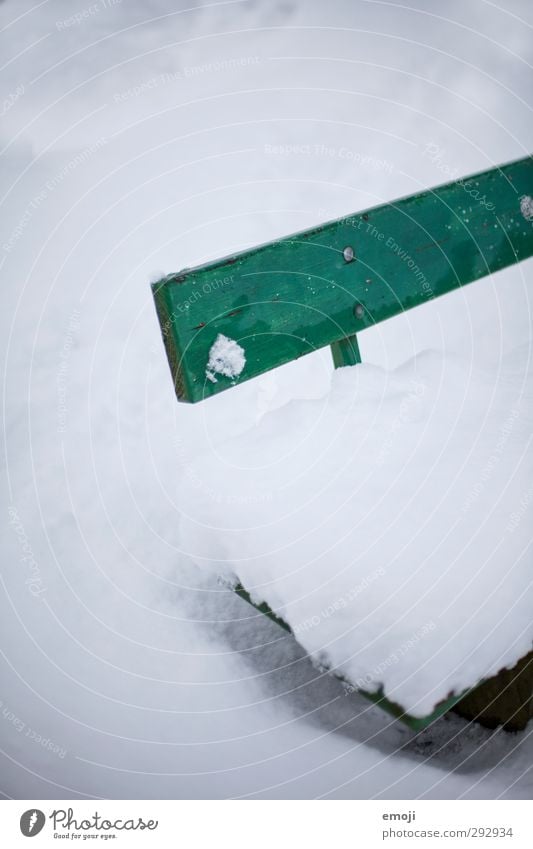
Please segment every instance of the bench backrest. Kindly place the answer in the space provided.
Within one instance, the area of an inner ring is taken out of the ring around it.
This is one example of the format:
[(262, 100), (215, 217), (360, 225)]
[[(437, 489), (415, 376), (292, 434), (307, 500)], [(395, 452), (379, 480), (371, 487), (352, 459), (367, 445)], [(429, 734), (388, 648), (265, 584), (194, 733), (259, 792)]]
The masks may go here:
[(358, 362), (357, 332), (484, 276), (533, 255), (533, 157), (528, 158), (361, 212), (215, 262), (167, 276), (153, 285), (156, 306), (178, 399), (194, 403), (324, 346), (332, 344), (336, 365)]

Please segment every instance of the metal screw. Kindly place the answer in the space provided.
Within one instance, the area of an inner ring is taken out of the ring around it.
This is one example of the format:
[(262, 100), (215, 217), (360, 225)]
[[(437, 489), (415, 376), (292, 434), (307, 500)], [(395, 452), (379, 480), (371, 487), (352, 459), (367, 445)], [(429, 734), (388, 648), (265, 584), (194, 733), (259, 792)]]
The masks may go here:
[(359, 319), (363, 317), (364, 313), (364, 307), (360, 304), (359, 303), (355, 305), (354, 309), (354, 313), (355, 317)]
[(353, 247), (349, 246), (348, 246), (344, 248), (343, 252), (343, 256), (344, 260), (348, 263), (353, 261), (355, 257), (355, 253)]

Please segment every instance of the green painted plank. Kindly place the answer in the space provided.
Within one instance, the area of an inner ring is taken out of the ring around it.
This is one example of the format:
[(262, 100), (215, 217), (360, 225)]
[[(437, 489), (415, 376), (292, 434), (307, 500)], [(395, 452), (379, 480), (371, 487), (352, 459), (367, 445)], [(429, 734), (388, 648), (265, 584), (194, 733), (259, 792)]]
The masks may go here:
[[(458, 704), (469, 691), (464, 692), (458, 695), (453, 695), (438, 704), (429, 715), (422, 717), (416, 717), (409, 714), (398, 704), (389, 700), (384, 696), (383, 691), (372, 692), (361, 689), (356, 689), (359, 693), (402, 722), (415, 731), (420, 731), (426, 728)], [(256, 604), (243, 586), (239, 584), (235, 588), (235, 592), (258, 611), (269, 618), (289, 633), (292, 634), (291, 628), (283, 619), (273, 612), (267, 603)], [(353, 685), (340, 674), (332, 673), (353, 691)]]
[[(533, 222), (520, 212), (521, 198), (533, 196), (533, 158), (529, 157), (431, 190), (358, 213), (293, 236), (203, 266), (167, 276), (152, 287), (178, 399), (196, 402), (326, 345), (338, 342), (388, 318), (533, 255)], [(217, 374), (215, 383), (205, 377), (210, 349), (220, 332), (243, 347), (247, 362), (237, 379)], [(352, 249), (353, 259), (344, 249)]]

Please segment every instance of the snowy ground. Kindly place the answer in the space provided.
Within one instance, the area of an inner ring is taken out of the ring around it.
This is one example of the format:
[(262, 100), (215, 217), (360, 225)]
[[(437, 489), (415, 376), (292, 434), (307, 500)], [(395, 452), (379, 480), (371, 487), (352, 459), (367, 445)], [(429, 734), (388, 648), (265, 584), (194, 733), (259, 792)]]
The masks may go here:
[[(507, 160), (533, 151), (531, 107), (533, 8), (524, 0), (498, 8), (488, 3), (396, 3), (338, 0), (328, 3), (255, 0), (206, 4), (132, 0), (87, 2), (7, 0), (0, 4), (1, 83), (0, 174), (4, 419), (0, 727), (0, 792), (7, 797), (134, 797), (530, 798), (533, 738), (483, 730), (456, 718), (445, 718), (417, 737), (313, 667), (295, 641), (186, 561), (178, 532), (178, 487), (190, 463), (294, 397), (320, 397), (329, 383), (331, 363), (325, 351), (191, 408), (175, 402), (148, 283), (156, 276)], [(364, 360), (390, 369), (427, 347), (496, 369), (503, 355), (531, 341), (530, 261), (367, 332), (360, 340)]]

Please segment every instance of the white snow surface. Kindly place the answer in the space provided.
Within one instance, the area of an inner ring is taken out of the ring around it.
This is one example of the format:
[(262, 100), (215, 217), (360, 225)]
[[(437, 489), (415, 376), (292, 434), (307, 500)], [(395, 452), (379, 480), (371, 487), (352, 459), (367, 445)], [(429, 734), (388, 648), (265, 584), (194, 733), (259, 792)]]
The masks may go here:
[(520, 209), (523, 216), (527, 221), (533, 221), (533, 198), (530, 196), (523, 196), (520, 201)]
[[(80, 0), (6, 0), (0, 3), (0, 156), (1, 266), (0, 353), (3, 393), (0, 618), (0, 795), (19, 799), (112, 798), (529, 798), (533, 795), (533, 733), (490, 732), (450, 714), (418, 736), (314, 666), (299, 643), (216, 581), (209, 569), (192, 565), (180, 533), (179, 484), (196, 484), (195, 503), (205, 502), (205, 484), (194, 472), (196, 456), (217, 460), (220, 446), (289, 401), (312, 399), (325, 411), (332, 370), (330, 353), (323, 350), (194, 406), (176, 403), (148, 279), (208, 261), (527, 154), (533, 149), (533, 4), (512, 0), (502, 8), (483, 2), (367, 2), (363, 0), (253, 0), (210, 3), (139, 0), (91, 5)], [(389, 371), (428, 348), (499, 375), (510, 351), (531, 344), (531, 259), (360, 334), (365, 375), (370, 363)], [(491, 515), (511, 513), (515, 535), (531, 528), (532, 497), (526, 491), (517, 503), (503, 491)], [(391, 577), (392, 562), (352, 593), (370, 598)], [(242, 495), (231, 480), (236, 464), (225, 476), (233, 496), (224, 514), (242, 518)], [(510, 437), (492, 474), (513, 468)], [(367, 517), (370, 493), (362, 483), (355, 511)], [(346, 460), (357, 467), (356, 444), (345, 435)], [(318, 414), (306, 406), (311, 444)], [(328, 442), (317, 450), (317, 463), (337, 434), (328, 427)], [(485, 462), (472, 477), (472, 491), (480, 483)], [(80, 23), (63, 23), (91, 7)], [(383, 460), (396, 456), (394, 439)], [(366, 556), (357, 543), (353, 557)]]
[(257, 601), (265, 601), (290, 624), (299, 642), (319, 664), (335, 671), (352, 684), (374, 691), (382, 685), (386, 696), (419, 717), (430, 713), (438, 702), (515, 663), (533, 647), (530, 523), (512, 521), (512, 513), (531, 489), (533, 478), (533, 384), (529, 350), (526, 346), (503, 360), (497, 373), (472, 368), (462, 359), (427, 351), (392, 372), (369, 364), (336, 370), (328, 393), (319, 401), (296, 400), (265, 416), (257, 426), (220, 446), (216, 457), (197, 461), (183, 500), (182, 542), (201, 564), (207, 560), (245, 586)]
[(206, 376), (211, 380), (216, 380), (215, 374), (221, 375), (234, 379), (240, 375), (243, 370), (246, 363), (246, 359), (244, 349), (234, 340), (229, 338), (223, 334), (219, 334), (210, 349), (206, 372)]

